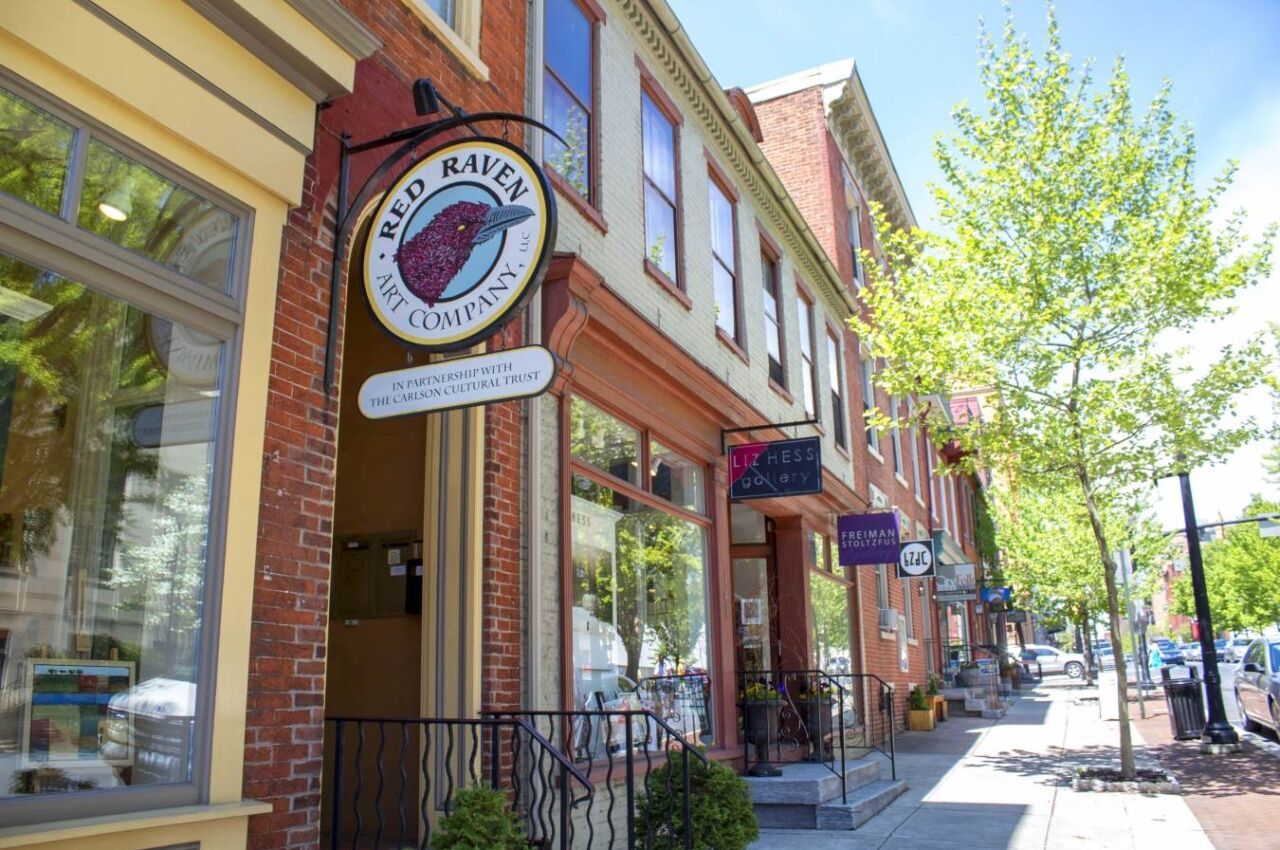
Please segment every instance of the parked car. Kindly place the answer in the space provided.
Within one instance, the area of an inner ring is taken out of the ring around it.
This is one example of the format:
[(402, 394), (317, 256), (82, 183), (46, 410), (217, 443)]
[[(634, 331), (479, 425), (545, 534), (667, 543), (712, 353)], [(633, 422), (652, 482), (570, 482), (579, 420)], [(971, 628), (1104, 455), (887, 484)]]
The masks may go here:
[(1186, 662), (1186, 657), (1180, 647), (1172, 641), (1166, 638), (1154, 638), (1149, 642), (1159, 650), (1162, 666), (1171, 666), (1184, 665)]
[(1234, 637), (1226, 641), (1225, 649), (1219, 650), (1220, 660), (1230, 663), (1239, 663), (1250, 645), (1253, 639), (1246, 637)]
[(1019, 659), (1024, 663), (1031, 665), (1039, 664), (1040, 670), (1044, 673), (1062, 673), (1071, 678), (1082, 678), (1084, 671), (1084, 656), (1074, 653), (1068, 653), (1051, 646), (1028, 644), (1017, 650)]
[(1249, 644), (1242, 656), (1242, 663), (1235, 680), (1235, 699), (1245, 730), (1257, 731), (1261, 725), (1268, 725), (1276, 734), (1280, 736), (1280, 638), (1257, 638)]
[(1198, 662), (1202, 661), (1202, 649), (1198, 642), (1185, 643), (1180, 644), (1180, 648), (1183, 652), (1188, 662)]

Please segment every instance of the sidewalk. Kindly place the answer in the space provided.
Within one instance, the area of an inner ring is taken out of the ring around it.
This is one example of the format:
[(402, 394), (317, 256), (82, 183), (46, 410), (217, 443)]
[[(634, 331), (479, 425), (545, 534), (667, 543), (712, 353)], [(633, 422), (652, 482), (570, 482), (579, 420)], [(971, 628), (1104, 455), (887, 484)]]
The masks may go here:
[[(1164, 700), (1147, 702), (1148, 718), (1135, 721), (1154, 756), (1177, 775), (1184, 790), (1184, 799), (1218, 850), (1263, 850), (1280, 846), (1280, 761), (1257, 746), (1249, 737), (1242, 736), (1242, 754), (1213, 757), (1203, 756), (1198, 749), (1199, 741), (1175, 741), (1172, 736)], [(1132, 716), (1137, 718), (1136, 706)]]
[(908, 792), (856, 832), (766, 831), (751, 850), (905, 850), (1068, 850), (1212, 850), (1213, 846), (1185, 801), (1180, 796), (1077, 792), (1071, 789), (1068, 774), (1075, 765), (1113, 761), (1117, 745), (1116, 723), (1101, 721), (1096, 701), (1076, 702), (1081, 696), (1094, 696), (1095, 689), (1051, 681), (1020, 697), (1001, 721), (954, 717), (930, 733), (907, 733), (898, 738), (898, 776), (908, 782)]

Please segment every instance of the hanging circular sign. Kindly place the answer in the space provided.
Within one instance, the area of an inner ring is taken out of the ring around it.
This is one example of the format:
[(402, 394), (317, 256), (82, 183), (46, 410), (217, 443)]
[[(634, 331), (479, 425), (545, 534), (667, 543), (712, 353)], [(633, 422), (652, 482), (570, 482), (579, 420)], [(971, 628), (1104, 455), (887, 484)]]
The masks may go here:
[(904, 542), (900, 544), (898, 563), (898, 578), (917, 578), (935, 576), (934, 555), (932, 540)]
[(364, 281), (367, 301), (375, 317), (386, 330), (409, 345), (434, 352), (465, 348), (498, 332), (537, 288), (556, 238), (556, 204), (541, 169), (521, 149), (503, 140), (484, 138), (457, 141), (435, 150), (400, 176), (381, 201), (371, 221), (364, 253)]

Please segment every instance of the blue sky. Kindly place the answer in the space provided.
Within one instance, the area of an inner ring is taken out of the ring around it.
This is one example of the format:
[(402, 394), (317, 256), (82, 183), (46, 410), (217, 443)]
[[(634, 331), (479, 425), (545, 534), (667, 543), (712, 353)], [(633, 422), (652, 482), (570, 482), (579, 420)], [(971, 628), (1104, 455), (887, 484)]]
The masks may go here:
[[(744, 87), (837, 59), (853, 56), (919, 222), (931, 226), (934, 208), (926, 186), (939, 176), (931, 154), (935, 137), (951, 130), (950, 111), (962, 99), (977, 103), (982, 97), (976, 63), (979, 16), (997, 33), (1005, 16), (999, 0), (669, 0), (721, 86)], [(1076, 59), (1095, 57), (1095, 78), (1105, 79), (1117, 55), (1124, 54), (1136, 102), (1148, 101), (1167, 77), (1173, 82), (1172, 107), (1197, 130), (1199, 180), (1209, 181), (1232, 158), (1242, 167), (1228, 203), (1248, 210), (1254, 226), (1280, 219), (1280, 0), (1060, 0), (1056, 7), (1064, 46)], [(1262, 442), (1239, 451), (1224, 464), (1192, 474), (1200, 521), (1238, 516), (1251, 492), (1278, 493), (1261, 471)], [(1185, 339), (1193, 358), (1212, 356), (1213, 342), (1238, 337), (1280, 318), (1280, 276), (1279, 272), (1240, 300), (1237, 316)], [(1039, 0), (1016, 0), (1012, 4), (1018, 29), (1030, 35), (1034, 44), (1043, 44), (1045, 7)], [(1157, 515), (1167, 528), (1182, 524), (1176, 483), (1166, 481), (1155, 492)], [(1265, 393), (1242, 399), (1241, 410), (1270, 422), (1275, 417)]]

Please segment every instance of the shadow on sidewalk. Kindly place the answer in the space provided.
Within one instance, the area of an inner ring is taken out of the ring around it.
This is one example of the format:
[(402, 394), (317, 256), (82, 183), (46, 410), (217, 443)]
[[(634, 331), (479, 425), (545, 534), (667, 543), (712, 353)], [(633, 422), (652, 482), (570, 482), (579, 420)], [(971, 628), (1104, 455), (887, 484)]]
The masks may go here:
[[(1077, 767), (1119, 766), (1119, 747), (1098, 745), (1075, 748), (1051, 746), (1044, 752), (1017, 750), (1004, 751), (997, 755), (975, 755), (970, 757), (974, 763), (1008, 773), (1040, 780), (1038, 784), (1061, 787), (1071, 785), (1070, 772)], [(1144, 766), (1155, 759), (1145, 757), (1140, 751), (1138, 758), (1139, 767)]]

